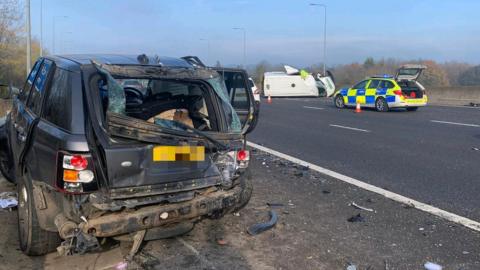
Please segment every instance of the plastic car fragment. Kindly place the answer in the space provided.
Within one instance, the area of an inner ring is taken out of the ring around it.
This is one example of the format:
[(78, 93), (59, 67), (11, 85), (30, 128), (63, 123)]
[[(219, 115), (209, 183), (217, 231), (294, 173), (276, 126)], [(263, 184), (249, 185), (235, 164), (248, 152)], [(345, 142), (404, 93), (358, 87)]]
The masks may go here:
[(247, 232), (251, 235), (256, 235), (261, 233), (274, 227), (276, 224), (278, 220), (278, 217), (275, 211), (271, 210), (269, 211), (270, 219), (269, 221), (265, 223), (261, 223), (255, 224), (251, 226), (247, 229)]

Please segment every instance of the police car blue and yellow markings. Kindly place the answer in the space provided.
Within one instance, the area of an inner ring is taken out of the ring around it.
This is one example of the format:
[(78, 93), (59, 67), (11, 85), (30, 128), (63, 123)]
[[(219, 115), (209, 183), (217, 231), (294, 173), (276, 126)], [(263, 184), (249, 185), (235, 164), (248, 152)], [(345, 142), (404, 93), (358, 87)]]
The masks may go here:
[(392, 89), (385, 88), (375, 89), (357, 89), (346, 88), (339, 90), (338, 94), (343, 95), (344, 103), (349, 104), (354, 104), (358, 103), (363, 104), (375, 104), (376, 99), (379, 97), (385, 98), (387, 102), (396, 102), (396, 96), (394, 92), (394, 88)]
[(346, 104), (354, 104), (358, 103), (365, 104), (374, 104), (378, 97), (383, 97), (389, 103), (396, 103), (400, 102), (420, 104), (427, 102), (427, 97), (424, 93), (423, 97), (419, 98), (412, 97), (408, 98), (403, 94), (401, 88), (394, 81), (390, 80), (380, 80), (389, 82), (392, 87), (388, 88), (371, 88), (367, 87), (367, 89), (361, 88), (363, 89), (346, 88), (339, 90), (336, 95), (342, 95)]

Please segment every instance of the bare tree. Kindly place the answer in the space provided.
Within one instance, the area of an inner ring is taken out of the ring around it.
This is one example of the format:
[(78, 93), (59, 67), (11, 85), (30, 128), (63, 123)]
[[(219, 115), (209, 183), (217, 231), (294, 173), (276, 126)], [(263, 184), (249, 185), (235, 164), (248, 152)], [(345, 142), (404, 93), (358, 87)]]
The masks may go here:
[[(12, 83), (17, 86), (21, 86), (25, 79), (25, 62), (26, 52), (25, 47), (26, 45), (23, 16), (23, 6), (21, 5), (19, 0), (1, 0), (0, 3), (0, 83)], [(35, 60), (39, 54), (39, 42), (35, 38), (32, 42), (32, 60)]]

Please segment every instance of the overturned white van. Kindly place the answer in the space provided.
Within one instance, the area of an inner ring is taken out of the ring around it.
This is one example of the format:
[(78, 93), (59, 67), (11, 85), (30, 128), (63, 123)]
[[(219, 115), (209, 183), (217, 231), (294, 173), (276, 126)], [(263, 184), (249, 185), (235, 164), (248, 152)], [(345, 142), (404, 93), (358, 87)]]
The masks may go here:
[(284, 67), (286, 71), (278, 72), (267, 72), (264, 74), (263, 87), (264, 96), (280, 97), (303, 96), (311, 96), (315, 97), (320, 96), (330, 96), (334, 94), (335, 90), (335, 86), (332, 74), (327, 70), (327, 76), (321, 76), (318, 73), (315, 77), (311, 74), (286, 65)]

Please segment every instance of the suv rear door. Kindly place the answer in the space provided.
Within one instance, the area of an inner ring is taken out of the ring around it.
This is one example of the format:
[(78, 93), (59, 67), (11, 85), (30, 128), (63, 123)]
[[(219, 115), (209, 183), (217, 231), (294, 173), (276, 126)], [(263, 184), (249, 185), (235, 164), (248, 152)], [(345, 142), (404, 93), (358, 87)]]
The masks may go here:
[(14, 160), (17, 165), (22, 163), (25, 149), (29, 143), (30, 135), (34, 126), (38, 121), (38, 117), (40, 113), (41, 109), (46, 85), (49, 79), (53, 64), (52, 60), (45, 59), (41, 59), (37, 61), (28, 77), (22, 92), (14, 102), (11, 117), (10, 142)]
[(215, 70), (223, 77), (226, 85), (232, 106), (236, 111), (242, 124), (243, 134), (250, 133), (256, 126), (258, 115), (258, 109), (255, 105), (253, 94), (250, 87), (249, 78), (245, 70), (240, 69), (218, 68), (212, 68)]

